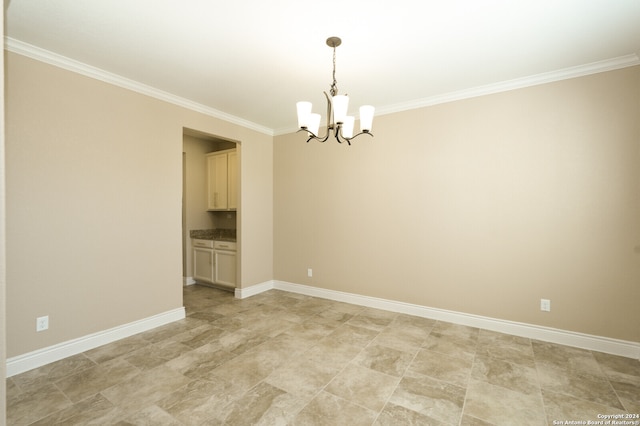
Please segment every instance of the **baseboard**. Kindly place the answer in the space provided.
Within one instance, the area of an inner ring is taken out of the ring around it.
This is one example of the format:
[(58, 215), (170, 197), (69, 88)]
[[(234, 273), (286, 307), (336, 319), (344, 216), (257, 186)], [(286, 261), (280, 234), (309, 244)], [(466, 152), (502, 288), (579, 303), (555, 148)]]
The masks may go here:
[(8, 377), (63, 359), (133, 335), (142, 332), (185, 318), (185, 309), (182, 307), (126, 324), (51, 346), (28, 353), (7, 359), (6, 364), (6, 373)]
[(244, 299), (272, 289), (274, 288), (274, 281), (269, 281), (262, 283), (258, 284), (244, 288), (235, 288), (235, 297), (239, 299)]
[(194, 285), (196, 282), (193, 277), (183, 277), (183, 286), (185, 286)]
[[(247, 298), (269, 290), (274, 289), (347, 303), (475, 327), (518, 336), (617, 355), (640, 360), (640, 342), (627, 341), (540, 326), (497, 319), (401, 302), (274, 280), (235, 290), (235, 297), (241, 299)], [(180, 308), (127, 324), (7, 359), (5, 376), (9, 377), (112, 342), (142, 332), (185, 318), (185, 308)]]
[(627, 341), (528, 324), (469, 314), (378, 298), (337, 291), (280, 281), (273, 281), (270, 288), (363, 306), (385, 310), (464, 325), (554, 343), (596, 351), (622, 356), (635, 359), (640, 359), (640, 342)]

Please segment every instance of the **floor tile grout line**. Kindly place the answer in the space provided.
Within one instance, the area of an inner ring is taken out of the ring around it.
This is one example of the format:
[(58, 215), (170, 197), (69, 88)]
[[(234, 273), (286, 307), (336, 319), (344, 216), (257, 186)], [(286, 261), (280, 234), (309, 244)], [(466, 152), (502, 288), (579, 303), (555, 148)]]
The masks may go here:
[[(465, 416), (465, 412), (469, 391), (469, 387), (474, 366), (477, 359), (478, 354), (477, 353), (477, 346), (476, 348), (476, 352), (474, 355), (474, 359), (472, 363), (471, 368), (465, 389), (465, 395), (462, 406), (459, 422), (459, 426), (461, 425), (463, 420)], [(486, 421), (483, 419), (479, 419), (484, 421)]]
[(610, 377), (606, 372), (603, 367), (602, 364), (597, 358), (594, 352), (590, 351), (594, 359), (598, 366), (598, 368), (607, 382), (610, 388), (611, 389), (618, 400), (619, 404), (623, 407), (623, 410), (628, 412), (627, 406), (623, 403), (623, 401), (618, 392), (613, 385)]
[[(375, 337), (360, 350), (357, 355), (352, 358), (349, 362), (345, 363), (345, 366), (337, 373), (333, 377), (315, 396), (319, 395), (322, 391), (326, 391), (326, 388), (343, 372), (352, 364), (364, 368), (368, 368), (357, 364), (353, 364), (356, 359), (362, 354), (375, 338)], [(327, 391), (329, 393), (333, 396), (341, 399), (347, 402), (347, 403), (356, 405), (369, 411), (374, 411), (369, 408), (362, 405), (354, 401), (346, 399), (338, 395), (336, 395), (331, 392)], [(373, 426), (380, 413), (385, 409), (386, 401), (384, 406), (377, 412), (376, 417), (372, 423)], [(381, 333), (379, 331), (376, 337)], [(396, 386), (397, 387), (399, 383), (399, 380)]]
[[(378, 413), (376, 417), (372, 423), (373, 426), (384, 411), (393, 396), (400, 385), (406, 374), (408, 372), (411, 365), (415, 360), (418, 355), (422, 349), (422, 346), (416, 350), (410, 362), (408, 362), (407, 366), (402, 374), (393, 390), (383, 405), (381, 410)], [(428, 335), (425, 339), (425, 342), (428, 337)], [(431, 333), (431, 329), (429, 333)]]
[(63, 408), (52, 413), (47, 414), (40, 418), (28, 424), (33, 424), (42, 421), (48, 417), (58, 414), (71, 407), (75, 404), (55, 383), (56, 382), (51, 382), (51, 383), (55, 388), (59, 392), (64, 396), (71, 405), (67, 407)]
[[(294, 417), (294, 418), (302, 412), (321, 392), (325, 390), (328, 385), (343, 371), (346, 369), (349, 363), (346, 363), (344, 367), (336, 373), (328, 383), (320, 389), (311, 397), (307, 403), (298, 410)], [(276, 368), (266, 377), (261, 380), (255, 385), (246, 391), (234, 401), (229, 404), (231, 404), (241, 399), (245, 395), (261, 383), (268, 383), (264, 381), (274, 372), (278, 369)], [(277, 335), (272, 337), (268, 340), (250, 349), (251, 350), (257, 348), (280, 335), (285, 333), (292, 328), (300, 324), (292, 324), (292, 326), (283, 331)], [(346, 321), (339, 324), (334, 331), (345, 325), (349, 321)], [(305, 352), (318, 345), (317, 343), (306, 348)], [(310, 319), (321, 313), (319, 312), (314, 315), (307, 320), (310, 321), (312, 320)], [(362, 352), (363, 348), (354, 358), (358, 356)], [(332, 308), (327, 308), (321, 312), (324, 312)], [(280, 389), (287, 393), (288, 393), (285, 389)], [(339, 396), (331, 394), (337, 397)]]
[[(345, 363), (344, 367), (336, 372), (330, 380), (316, 392), (313, 395), (302, 408), (298, 411), (294, 417), (294, 419), (308, 406), (332, 383), (335, 378), (343, 372), (348, 366), (364, 349), (363, 347), (358, 354), (353, 357), (349, 362)], [(327, 392), (331, 395), (347, 402), (353, 404), (360, 406), (352, 401), (347, 400), (341, 397), (330, 392)], [(347, 321), (341, 323), (335, 328), (334, 332), (341, 327), (347, 324)], [(306, 349), (308, 350), (320, 344), (319, 342)], [(367, 407), (361, 407), (366, 408)]]
[[(548, 416), (547, 411), (547, 405), (544, 400), (543, 391), (551, 392), (551, 393), (565, 396), (574, 399), (582, 401), (586, 403), (599, 405), (605, 407), (616, 409), (615, 407), (612, 407), (604, 403), (595, 401), (578, 396), (565, 392), (560, 392), (548, 389), (544, 389), (543, 384), (541, 379), (540, 381), (539, 363), (537, 358), (534, 352), (534, 357), (538, 378), (545, 416)], [(622, 402), (619, 396), (615, 390), (612, 386), (610, 380), (606, 374), (603, 374), (603, 376), (607, 382), (614, 392), (616, 397), (623, 408), (623, 411), (627, 411), (626, 406)], [(594, 359), (597, 365), (599, 370), (602, 370), (600, 363), (594, 356), (593, 351), (589, 351)]]
[(541, 376), (538, 359), (537, 359), (534, 348), (533, 340), (529, 338), (529, 344), (531, 348), (531, 352), (533, 355), (534, 367), (536, 372), (536, 376), (538, 387), (539, 395), (542, 406), (543, 413), (545, 421), (549, 422), (549, 411), (545, 402), (542, 383)]

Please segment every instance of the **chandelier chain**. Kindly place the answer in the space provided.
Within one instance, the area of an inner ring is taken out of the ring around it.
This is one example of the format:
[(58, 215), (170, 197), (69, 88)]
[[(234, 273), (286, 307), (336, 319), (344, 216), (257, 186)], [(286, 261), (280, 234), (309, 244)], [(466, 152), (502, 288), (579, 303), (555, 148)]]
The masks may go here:
[(334, 44), (333, 49), (333, 80), (330, 91), (332, 97), (337, 95), (338, 91), (336, 77), (336, 47)]

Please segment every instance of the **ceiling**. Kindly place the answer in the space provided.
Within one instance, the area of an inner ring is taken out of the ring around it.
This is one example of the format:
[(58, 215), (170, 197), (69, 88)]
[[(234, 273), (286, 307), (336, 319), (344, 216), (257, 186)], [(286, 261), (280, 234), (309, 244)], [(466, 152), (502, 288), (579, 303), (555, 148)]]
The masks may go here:
[(332, 80), (332, 49), (324, 43), (328, 36), (340, 36), (343, 44), (337, 48), (337, 82), (341, 94), (349, 93), (353, 113), (361, 104), (372, 104), (382, 114), (434, 103), (452, 94), (471, 93), (478, 88), (504, 87), (504, 81), (523, 81), (532, 76), (565, 74), (556, 72), (605, 61), (625, 66), (640, 63), (640, 0), (329, 0), (313, 2), (302, 0), (11, 0), (6, 12), (7, 45), (31, 45), (203, 106), (277, 134), (296, 129), (295, 101), (312, 100), (316, 112), (325, 113), (324, 94)]

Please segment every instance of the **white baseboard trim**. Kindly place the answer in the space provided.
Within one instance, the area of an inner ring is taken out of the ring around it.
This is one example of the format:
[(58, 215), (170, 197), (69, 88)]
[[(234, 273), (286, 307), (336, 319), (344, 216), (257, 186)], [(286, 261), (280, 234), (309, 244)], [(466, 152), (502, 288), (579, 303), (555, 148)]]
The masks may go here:
[(176, 321), (184, 319), (186, 315), (184, 307), (176, 309), (159, 314), (126, 324), (71, 340), (21, 355), (7, 359), (6, 364), (6, 376), (10, 377), (30, 370), (97, 347)]
[(193, 277), (183, 277), (183, 286), (187, 286), (196, 284), (196, 282)]
[[(640, 342), (627, 341), (522, 323), (469, 314), (361, 295), (280, 281), (273, 280), (240, 289), (235, 288), (235, 298), (244, 299), (274, 289), (347, 303), (459, 324), (554, 343), (617, 355), (640, 360)], [(180, 308), (127, 324), (7, 359), (6, 366), (6, 376), (10, 377), (15, 375), (103, 345), (142, 332), (185, 318), (185, 308)]]
[(554, 343), (622, 356), (634, 359), (640, 359), (640, 342), (634, 342), (621, 340), (535, 325), (492, 318), (395, 301), (314, 287), (280, 281), (273, 281), (270, 288), (265, 285), (265, 291), (271, 288), (363, 306), (443, 321), (534, 339)]
[(235, 297), (239, 299), (244, 299), (258, 294), (272, 289), (274, 288), (274, 281), (269, 281), (262, 283), (258, 284), (244, 288), (235, 288)]

